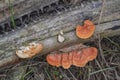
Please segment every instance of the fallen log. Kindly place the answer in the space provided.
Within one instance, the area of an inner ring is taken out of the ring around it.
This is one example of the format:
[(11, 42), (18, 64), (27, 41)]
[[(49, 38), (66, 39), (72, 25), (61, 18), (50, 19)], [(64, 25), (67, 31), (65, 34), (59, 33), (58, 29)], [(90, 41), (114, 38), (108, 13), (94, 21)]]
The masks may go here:
[[(39, 41), (44, 45), (44, 49), (42, 53), (41, 53), (42, 55), (51, 51), (56, 50), (63, 47), (67, 45), (67, 46), (71, 44), (80, 43), (81, 43), (85, 42), (98, 38), (93, 36), (92, 38), (84, 40), (80, 39), (77, 38), (75, 34), (75, 31), (74, 30), (70, 32), (64, 34), (65, 38), (68, 38), (65, 42), (61, 43), (60, 44), (57, 40), (57, 36), (55, 36), (48, 38), (44, 40)], [(94, 33), (99, 34), (101, 34), (101, 37), (111, 36), (118, 35), (120, 34), (120, 29), (113, 29), (116, 28), (116, 25), (120, 25), (120, 20), (118, 21), (116, 21), (108, 23), (101, 24), (97, 26), (95, 27), (97, 27), (96, 32)], [(6, 57), (3, 57), (0, 61), (0, 65), (1, 67), (6, 65), (8, 64), (12, 64), (18, 62), (19, 62), (22, 60), (18, 58), (15, 54), (15, 50), (13, 51), (12, 51), (10, 56)], [(5, 56), (10, 53), (8, 51)], [(97, 30), (101, 30), (101, 32), (97, 31)]]
[[(17, 49), (21, 46), (23, 46), (29, 43), (30, 42), (37, 41), (43, 44), (44, 45), (44, 49), (41, 54), (45, 54), (51, 51), (56, 50), (68, 45), (78, 43), (82, 43), (96, 39), (97, 39), (96, 35), (100, 34), (102, 38), (103, 37), (107, 37), (110, 36), (119, 35), (120, 33), (120, 13), (120, 9), (119, 4), (120, 6), (120, 1), (118, 0), (111, 1), (113, 0), (109, 1), (107, 1), (104, 7), (104, 11), (101, 20), (101, 24), (98, 24), (97, 26), (97, 23), (99, 19), (100, 13), (102, 6), (102, 2), (99, 1), (94, 3), (89, 4), (83, 7), (80, 7), (71, 11), (62, 13), (62, 14), (50, 17), (46, 20), (41, 21), (35, 24), (28, 27), (26, 27), (20, 30), (18, 30), (15, 32), (0, 38), (0, 67), (17, 62), (21, 61), (15, 54), (16, 49)], [(96, 30), (94, 36), (89, 39), (84, 40), (77, 38), (75, 32), (75, 28), (77, 24), (80, 24), (87, 18), (91, 19), (95, 24), (96, 24)], [(63, 43), (59, 43), (57, 39), (57, 35), (59, 34), (62, 29), (64, 33), (65, 40)]]

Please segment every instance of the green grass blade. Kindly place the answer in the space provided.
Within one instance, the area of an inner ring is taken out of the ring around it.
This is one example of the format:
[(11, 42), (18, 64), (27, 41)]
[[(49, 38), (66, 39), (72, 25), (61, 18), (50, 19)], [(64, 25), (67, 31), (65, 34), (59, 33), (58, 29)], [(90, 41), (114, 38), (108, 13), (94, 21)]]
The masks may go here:
[(14, 16), (13, 12), (14, 12), (12, 4), (10, 0), (9, 1), (9, 5), (10, 13), (10, 17), (12, 24), (12, 25), (15, 29), (16, 24), (15, 26)]

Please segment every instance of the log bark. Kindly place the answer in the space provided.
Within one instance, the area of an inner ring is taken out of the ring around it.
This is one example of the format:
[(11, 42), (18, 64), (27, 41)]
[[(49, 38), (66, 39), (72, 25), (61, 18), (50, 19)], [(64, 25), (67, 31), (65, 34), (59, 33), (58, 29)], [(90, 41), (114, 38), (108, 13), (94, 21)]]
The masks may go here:
[[(120, 6), (120, 0), (107, 0), (109, 1), (105, 2), (104, 8), (100, 24), (97, 24), (100, 16), (100, 14), (102, 7), (102, 2), (100, 1), (93, 3), (85, 5), (87, 6), (75, 8), (74, 10), (63, 12), (65, 13), (58, 14), (54, 16), (49, 16), (48, 19), (41, 21), (35, 24), (24, 28), (20, 30), (15, 31), (15, 32), (8, 35), (0, 38), (0, 67), (4, 66), (8, 64), (14, 63), (22, 60), (15, 55), (15, 53), (16, 49), (27, 44), (27, 43), (35, 41), (42, 43), (44, 45), (44, 49), (40, 55), (42, 54), (42, 55), (54, 50), (56, 50), (68, 45), (78, 43), (84, 43), (84, 42), (93, 40), (98, 38), (97, 35), (99, 34), (103, 37), (118, 35), (120, 34), (120, 13), (120, 9), (119, 4)], [(91, 19), (96, 25), (96, 29), (95, 33), (91, 38), (84, 40), (77, 38), (76, 34), (75, 33), (75, 29), (76, 25), (81, 24), (87, 18)], [(65, 40), (63, 43), (59, 43), (57, 39), (57, 35), (59, 34), (62, 29), (64, 33)]]

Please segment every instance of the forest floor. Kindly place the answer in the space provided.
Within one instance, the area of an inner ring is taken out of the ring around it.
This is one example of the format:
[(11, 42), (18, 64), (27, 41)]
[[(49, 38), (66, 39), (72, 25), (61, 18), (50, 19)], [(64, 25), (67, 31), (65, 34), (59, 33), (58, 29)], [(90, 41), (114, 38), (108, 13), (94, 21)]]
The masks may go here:
[(115, 37), (105, 38), (101, 40), (100, 39), (96, 40), (92, 41), (94, 42), (83, 43), (86, 45), (97, 47), (99, 50), (99, 54), (95, 60), (90, 62), (84, 67), (83, 68), (72, 66), (68, 69), (64, 69), (61, 67), (57, 68), (50, 65), (46, 62), (46, 55), (44, 55), (40, 57), (36, 57), (34, 58), (21, 63), (10, 66), (5, 68), (1, 68), (0, 71), (0, 80), (120, 80), (120, 36), (113, 36)]
[(46, 62), (46, 55), (36, 57), (14, 65), (8, 66), (1, 68), (0, 69), (0, 80), (120, 80), (120, 35), (118, 36), (117, 36), (101, 39), (94, 40), (93, 42), (88, 42), (83, 44), (90, 46), (93, 46), (97, 48), (98, 48), (99, 52), (97, 58), (93, 61), (89, 62), (86, 66), (82, 68), (78, 67), (72, 66), (68, 69), (64, 69), (61, 67), (54, 67), (50, 65)]

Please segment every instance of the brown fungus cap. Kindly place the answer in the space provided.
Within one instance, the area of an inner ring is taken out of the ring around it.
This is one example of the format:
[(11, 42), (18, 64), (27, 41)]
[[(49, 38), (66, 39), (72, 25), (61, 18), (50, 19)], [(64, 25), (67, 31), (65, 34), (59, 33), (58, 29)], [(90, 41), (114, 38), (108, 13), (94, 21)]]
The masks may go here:
[(95, 26), (92, 21), (88, 20), (86, 20), (85, 19), (84, 24), (83, 26), (78, 25), (76, 28), (76, 34), (79, 38), (86, 39), (92, 36), (95, 30)]

